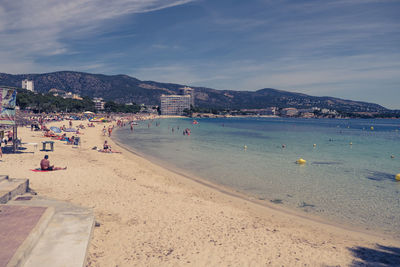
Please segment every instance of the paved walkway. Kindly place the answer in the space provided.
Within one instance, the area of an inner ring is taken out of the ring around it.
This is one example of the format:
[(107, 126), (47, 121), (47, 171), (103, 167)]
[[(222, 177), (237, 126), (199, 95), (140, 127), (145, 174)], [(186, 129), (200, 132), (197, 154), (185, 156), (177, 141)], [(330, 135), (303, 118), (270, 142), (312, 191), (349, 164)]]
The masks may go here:
[(45, 207), (10, 206), (6, 205), (0, 205), (0, 266), (6, 266), (14, 255), (18, 249), (23, 243), (29, 235), (39, 221), (41, 217), (47, 208)]

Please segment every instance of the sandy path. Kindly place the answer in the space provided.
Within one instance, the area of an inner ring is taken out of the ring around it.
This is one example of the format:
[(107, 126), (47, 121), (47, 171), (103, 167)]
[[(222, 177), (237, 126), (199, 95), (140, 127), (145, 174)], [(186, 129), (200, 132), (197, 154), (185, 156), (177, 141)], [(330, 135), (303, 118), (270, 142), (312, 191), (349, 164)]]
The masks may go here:
[[(223, 194), (156, 165), (115, 145), (108, 137), (101, 136), (102, 123), (93, 128), (83, 129), (82, 146), (77, 149), (56, 140), (55, 152), (47, 152), (51, 163), (57, 166), (67, 166), (68, 170), (46, 173), (36, 173), (29, 170), (38, 167), (39, 162), (46, 153), (38, 150), (33, 154), (34, 148), (28, 145), (23, 154), (5, 154), (0, 164), (0, 174), (8, 174), (12, 177), (25, 177), (30, 179), (30, 185), (38, 194), (72, 202), (81, 205), (93, 208), (100, 227), (95, 227), (94, 236), (89, 251), (88, 266), (339, 266), (346, 266), (360, 262), (364, 259), (371, 263), (382, 257), (393, 263), (400, 258), (399, 254), (394, 253), (388, 254), (376, 249), (376, 244), (400, 248), (399, 242), (392, 240), (347, 230), (298, 217), (250, 202), (243, 199)], [(32, 132), (27, 128), (19, 128), (19, 136), (23, 138), (23, 142), (40, 142), (47, 139), (43, 138), (39, 132)], [(102, 145), (104, 139), (108, 139), (114, 149), (122, 151), (122, 154), (109, 154), (96, 152), (92, 147)], [(367, 253), (358, 247), (373, 249)], [(350, 251), (351, 247), (358, 253), (358, 257)], [(66, 123), (54, 123), (60, 125)]]

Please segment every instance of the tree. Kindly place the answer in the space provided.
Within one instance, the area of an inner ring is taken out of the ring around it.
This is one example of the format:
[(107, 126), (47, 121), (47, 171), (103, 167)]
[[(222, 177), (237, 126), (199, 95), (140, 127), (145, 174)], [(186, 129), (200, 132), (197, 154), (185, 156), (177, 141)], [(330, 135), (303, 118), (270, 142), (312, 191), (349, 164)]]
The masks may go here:
[(190, 109), (184, 109), (183, 112), (184, 117), (185, 116), (192, 117), (193, 113), (194, 112)]

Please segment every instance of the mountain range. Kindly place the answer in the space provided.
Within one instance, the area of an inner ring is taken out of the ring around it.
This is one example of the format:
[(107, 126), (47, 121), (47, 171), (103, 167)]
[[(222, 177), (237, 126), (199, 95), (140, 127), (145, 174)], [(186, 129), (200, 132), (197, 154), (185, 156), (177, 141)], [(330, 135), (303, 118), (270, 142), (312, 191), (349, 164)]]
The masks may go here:
[[(127, 75), (107, 75), (68, 71), (39, 74), (20, 74), (16, 75), (0, 73), (0, 86), (6, 86), (21, 87), (21, 81), (25, 79), (34, 80), (35, 92), (46, 93), (53, 89), (57, 89), (78, 94), (82, 96), (95, 97), (99, 97), (121, 103), (128, 103), (133, 102), (138, 104), (159, 105), (161, 94), (178, 94), (180, 89), (186, 85), (168, 83), (164, 83), (152, 81), (143, 81)], [(219, 90), (202, 87), (192, 87), (195, 91), (195, 105), (202, 108), (229, 109), (259, 109), (269, 107), (276, 107), (283, 108), (287, 107), (302, 108), (309, 108), (313, 107), (333, 109), (345, 112), (387, 112), (389, 110), (382, 106), (377, 104), (336, 98), (332, 97), (320, 97), (268, 88), (252, 91)]]

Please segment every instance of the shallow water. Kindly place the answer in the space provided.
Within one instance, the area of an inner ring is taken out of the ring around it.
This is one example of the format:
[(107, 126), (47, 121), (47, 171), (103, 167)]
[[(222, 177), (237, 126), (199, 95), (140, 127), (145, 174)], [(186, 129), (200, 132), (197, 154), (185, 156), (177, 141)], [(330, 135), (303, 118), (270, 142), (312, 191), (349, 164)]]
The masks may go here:
[[(193, 125), (191, 119), (166, 119), (155, 121), (148, 128), (148, 122), (141, 122), (132, 133), (128, 127), (116, 132), (117, 139), (126, 146), (132, 148), (142, 154), (150, 156), (188, 173), (257, 197), (297, 210), (314, 214), (329, 220), (400, 237), (400, 182), (395, 182), (395, 174), (400, 173), (400, 120), (357, 120), (258, 118), (229, 118), (227, 119), (198, 119), (199, 124)], [(184, 136), (181, 132), (186, 128), (191, 128), (191, 136)], [(305, 165), (294, 164), (300, 157), (308, 161)]]

